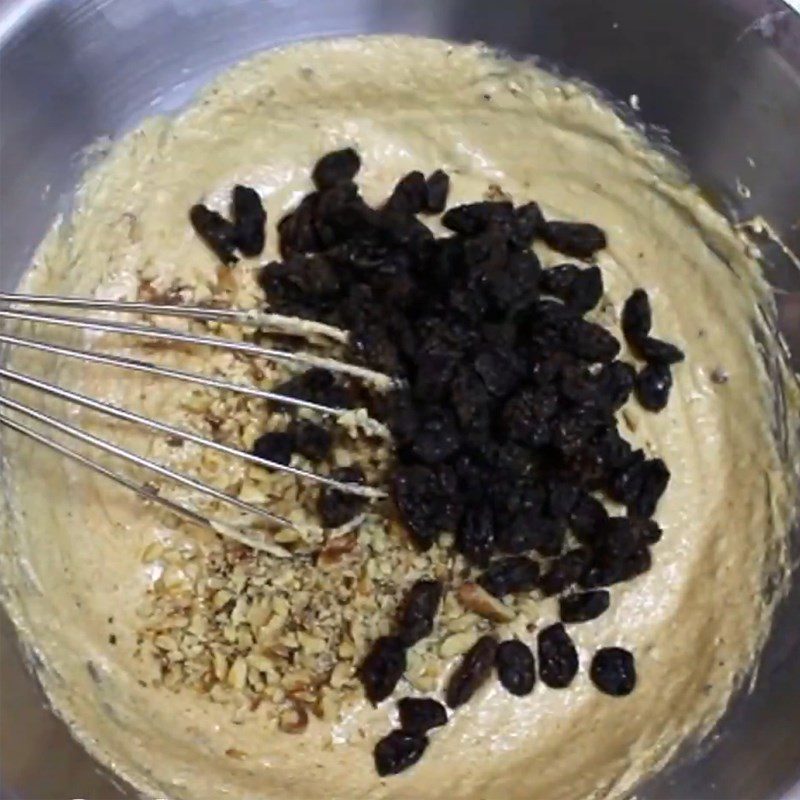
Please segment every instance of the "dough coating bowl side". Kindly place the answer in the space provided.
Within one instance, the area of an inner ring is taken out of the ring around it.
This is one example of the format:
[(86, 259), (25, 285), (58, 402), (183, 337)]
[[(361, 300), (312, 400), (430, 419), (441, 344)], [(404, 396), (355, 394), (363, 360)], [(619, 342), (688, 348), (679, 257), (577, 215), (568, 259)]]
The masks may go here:
[[(516, 54), (533, 53), (604, 89), (611, 97), (640, 106), (643, 121), (666, 131), (697, 180), (722, 207), (744, 219), (758, 212), (768, 219), (796, 253), (800, 250), (800, 17), (779, 0), (604, 0), (344, 0), (0, 0), (0, 291), (12, 291), (32, 253), (56, 214), (65, 209), (84, 165), (79, 153), (102, 135), (116, 136), (150, 113), (177, 108), (218, 71), (258, 49), (315, 36), (396, 31), (468, 41), (479, 39)], [(720, 800), (800, 797), (800, 625), (800, 582), (793, 591), (779, 611), (754, 693), (737, 699), (711, 741), (693, 750), (642, 789), (640, 797)], [(42, 693), (21, 663), (13, 629), (0, 614), (0, 797), (117, 799), (136, 795), (113, 781), (70, 737), (65, 727), (43, 705)], [(800, 272), (768, 247), (774, 266), (769, 275), (780, 293), (781, 326), (793, 352), (795, 369), (800, 365)], [(749, 199), (737, 192), (737, 180), (750, 189)]]

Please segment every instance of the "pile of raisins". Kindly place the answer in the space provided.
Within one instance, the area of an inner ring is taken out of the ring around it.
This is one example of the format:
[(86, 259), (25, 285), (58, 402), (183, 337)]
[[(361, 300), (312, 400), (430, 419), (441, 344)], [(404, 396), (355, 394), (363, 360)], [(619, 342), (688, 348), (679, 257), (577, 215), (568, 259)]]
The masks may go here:
[[(624, 337), (640, 369), (619, 359), (621, 344), (610, 331), (584, 317), (600, 303), (604, 289), (601, 268), (588, 262), (607, 245), (604, 231), (591, 223), (546, 220), (536, 202), (480, 201), (446, 209), (450, 178), (443, 170), (405, 175), (381, 207), (369, 206), (354, 183), (362, 162), (350, 147), (322, 156), (311, 173), (316, 188), (278, 223), (280, 259), (264, 266), (258, 275), (270, 310), (347, 328), (352, 360), (397, 378), (399, 389), (369, 397), (370, 411), (390, 428), (396, 449), (390, 489), (396, 511), (417, 547), (428, 550), (445, 531), (453, 535), (456, 549), (481, 572), (477, 582), (496, 598), (535, 591), (559, 598), (560, 621), (538, 633), (536, 655), (525, 643), (482, 636), (464, 657), (447, 684), (445, 700), (452, 709), (468, 701), (494, 670), (508, 692), (521, 696), (532, 692), (537, 675), (550, 688), (568, 687), (578, 671), (577, 651), (562, 623), (586, 623), (610, 608), (609, 586), (636, 577), (651, 568), (651, 548), (662, 536), (652, 517), (671, 476), (665, 463), (624, 440), (615, 416), (633, 394), (648, 411), (662, 411), (670, 395), (673, 366), (685, 358), (679, 347), (652, 336), (652, 313), (647, 292), (636, 288), (624, 305), (621, 322)], [(375, 704), (392, 694), (406, 667), (406, 650), (431, 632), (443, 587), (432, 580), (413, 585), (392, 634), (377, 640), (358, 671), (368, 699)], [(198, 232), (225, 264), (262, 251), (265, 215), (255, 192), (236, 186), (229, 220), (199, 205), (190, 216)], [(428, 746), (428, 730), (447, 723), (446, 708), (433, 699), (406, 698), (400, 702), (400, 727), (379, 742), (374, 753), (379, 775), (395, 774), (416, 762)], [(286, 464), (294, 452), (320, 462), (330, 454), (331, 435), (319, 424), (296, 420), (287, 431), (267, 433), (256, 442), (254, 452), (268, 462)], [(324, 370), (315, 369), (294, 378), (275, 391), (339, 409), (353, 405), (355, 390)], [(606, 694), (625, 695), (634, 689), (636, 678), (633, 656), (619, 647), (599, 649), (591, 663), (590, 678)], [(325, 526), (343, 525), (361, 510), (363, 501), (328, 488), (321, 493), (319, 511)], [(531, 246), (538, 239), (571, 261), (544, 269)], [(450, 235), (436, 236), (418, 216), (437, 214)], [(360, 483), (364, 476), (354, 468), (333, 477)], [(622, 515), (611, 516), (601, 500), (613, 500), (626, 510)]]
[[(441, 169), (428, 176), (416, 171), (403, 177), (382, 207), (368, 205), (354, 181), (360, 167), (359, 155), (350, 148), (326, 154), (312, 170), (315, 187), (278, 225), (282, 260), (266, 264), (259, 276), (271, 310), (340, 326), (350, 331), (350, 355), (355, 361), (403, 380), (401, 389), (371, 398), (371, 412), (386, 423), (394, 436), (396, 458), (391, 489), (397, 512), (419, 549), (428, 549), (444, 531), (453, 533), (457, 548), (471, 563), (487, 569), (484, 585), (496, 594), (541, 588), (549, 595), (573, 589), (594, 590), (635, 577), (650, 568), (651, 518), (671, 475), (664, 462), (632, 447), (619, 432), (615, 415), (634, 391), (644, 406), (655, 411), (665, 405), (671, 382), (671, 366), (684, 357), (679, 348), (651, 336), (652, 315), (646, 292), (637, 289), (626, 303), (621, 325), (634, 355), (647, 363), (640, 371), (618, 358), (621, 346), (612, 333), (584, 317), (602, 300), (603, 278), (598, 266), (581, 264), (607, 245), (604, 232), (593, 224), (546, 220), (535, 202), (482, 201), (448, 208), (440, 221), (453, 234), (437, 237), (418, 216), (443, 212), (450, 180)], [(531, 246), (536, 239), (579, 262), (543, 269)], [(528, 566), (508, 562), (511, 577), (503, 578), (491, 563), (494, 556), (546, 559), (541, 577)], [(626, 507), (627, 516), (610, 517), (599, 500), (605, 496)], [(289, 440), (279, 442), (280, 458), (289, 453)]]

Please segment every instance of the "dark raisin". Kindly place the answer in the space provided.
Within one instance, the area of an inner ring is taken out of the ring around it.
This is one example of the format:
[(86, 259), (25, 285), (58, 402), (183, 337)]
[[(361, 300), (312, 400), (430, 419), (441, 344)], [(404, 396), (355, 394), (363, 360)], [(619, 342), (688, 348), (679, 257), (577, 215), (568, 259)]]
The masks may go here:
[[(489, 310), (493, 315), (509, 315), (522, 314), (538, 297), (539, 291), (538, 287), (541, 264), (533, 252), (513, 252), (509, 256), (504, 267), (488, 273), (484, 272), (479, 275), (478, 285), (471, 288), (471, 294), (479, 293), (490, 301)], [(507, 336), (504, 344), (513, 346), (513, 337)], [(510, 328), (506, 328), (506, 334), (513, 332)]]
[(613, 696), (627, 696), (634, 690), (637, 680), (634, 657), (629, 651), (618, 647), (600, 648), (595, 654), (591, 662), (590, 673), (591, 680), (600, 691)]
[(538, 635), (537, 644), (539, 668), (539, 673), (542, 681), (551, 688), (566, 688), (572, 681), (578, 672), (578, 656), (574, 644), (561, 623), (556, 623), (541, 631)]
[(401, 370), (401, 360), (395, 344), (389, 337), (384, 326), (376, 323), (369, 323), (351, 332), (350, 339), (350, 349), (358, 361), (380, 372), (390, 375), (398, 375)]
[(468, 426), (475, 420), (482, 416), (488, 409), (490, 399), (483, 381), (471, 366), (463, 366), (456, 370), (455, 374), (450, 386), (450, 397), (452, 405), (459, 422), (463, 426)]
[(510, 399), (503, 408), (502, 419), (505, 432), (508, 438), (520, 444), (530, 447), (541, 447), (549, 443), (551, 434), (549, 425), (547, 421), (555, 411), (557, 406), (557, 396), (552, 392), (546, 389), (538, 390), (525, 389)]
[(490, 394), (497, 397), (505, 397), (517, 386), (523, 371), (523, 366), (513, 353), (496, 348), (485, 350), (478, 354), (474, 363), (475, 370), (481, 378)]
[(486, 681), (489, 677), (495, 662), (498, 643), (494, 636), (486, 635), (481, 637), (463, 657), (461, 662), (451, 676), (446, 689), (445, 698), (447, 705), (453, 709), (465, 704)]
[(585, 313), (596, 307), (602, 298), (603, 290), (603, 283), (601, 271), (598, 266), (592, 266), (581, 271), (571, 288), (565, 299), (568, 306), (581, 313)]
[(560, 621), (567, 623), (578, 623), (592, 620), (600, 616), (610, 607), (610, 596), (607, 590), (597, 590), (567, 595), (559, 599)]
[(597, 533), (603, 526), (608, 518), (608, 513), (602, 503), (591, 495), (584, 492), (579, 495), (569, 515), (569, 521), (572, 532), (579, 541), (589, 544), (593, 541)]
[(295, 445), (294, 436), (289, 432), (267, 432), (259, 437), (255, 442), (253, 446), (253, 455), (270, 462), (285, 465), (289, 464)]
[(634, 452), (629, 460), (624, 464), (612, 475), (607, 488), (608, 493), (611, 498), (626, 505), (634, 503), (641, 492), (644, 477), (643, 470), (645, 460), (643, 451), (639, 450)]
[(645, 290), (638, 288), (629, 296), (624, 305), (621, 317), (621, 326), (626, 339), (630, 344), (634, 346), (649, 334), (652, 324), (652, 314), (649, 299)]
[(635, 497), (629, 499), (626, 503), (630, 515), (641, 517), (650, 517), (655, 512), (658, 502), (666, 489), (670, 479), (670, 472), (662, 459), (651, 459), (643, 464), (640, 469), (640, 484), (638, 492)]
[(547, 482), (547, 492), (546, 509), (550, 516), (554, 518), (568, 518), (571, 513), (582, 496), (579, 488), (570, 483), (560, 480), (554, 479)]
[(580, 313), (585, 313), (595, 307), (602, 297), (603, 287), (602, 275), (598, 267), (581, 268), (575, 265), (564, 264), (555, 266), (542, 272), (541, 286), (542, 290), (563, 300), (567, 306)]
[(311, 368), (281, 384), (272, 390), (276, 394), (313, 402), (333, 408), (348, 408), (352, 402), (347, 388), (337, 382), (333, 374), (328, 370), (321, 368)]
[(432, 728), (442, 726), (447, 723), (447, 712), (445, 706), (431, 698), (414, 698), (409, 697), (401, 699), (398, 703), (398, 709), (401, 728), (405, 731), (419, 734), (423, 734)]
[(491, 506), (485, 503), (466, 510), (456, 537), (456, 547), (467, 559), (473, 563), (481, 565), (487, 563), (495, 547), (494, 519)]
[(450, 179), (447, 173), (440, 169), (430, 174), (426, 181), (426, 192), (424, 212), (435, 214), (442, 213), (445, 208), (450, 186)]
[(630, 521), (627, 517), (610, 517), (598, 537), (597, 547), (614, 560), (622, 560), (632, 553), (640, 543), (637, 534)]
[(398, 619), (398, 635), (405, 645), (409, 647), (430, 634), (433, 628), (435, 616), (441, 600), (443, 588), (440, 582), (432, 580), (419, 580), (411, 588), (407, 594)]
[(230, 265), (235, 264), (238, 260), (235, 254), (235, 249), (237, 245), (237, 234), (235, 226), (218, 213), (201, 204), (197, 204), (191, 208), (189, 216), (194, 230), (223, 263)]
[(466, 264), (474, 274), (487, 273), (501, 269), (506, 264), (508, 257), (508, 247), (506, 239), (500, 233), (490, 230), (480, 235), (467, 240), (464, 247), (464, 256)]
[(435, 408), (424, 415), (420, 422), (415, 434), (413, 442), (413, 451), (418, 458), (426, 463), (433, 464), (439, 463), (448, 459), (456, 453), (460, 445), (460, 439), (457, 426), (451, 414), (443, 409)]
[(631, 517), (630, 521), (638, 539), (642, 542), (651, 546), (657, 543), (661, 540), (663, 534), (660, 526), (655, 520), (639, 517)]
[(650, 336), (646, 336), (637, 342), (635, 349), (639, 355), (649, 363), (669, 366), (683, 361), (685, 357), (684, 353), (676, 346), (670, 343)]
[(492, 562), (479, 578), (478, 583), (491, 594), (497, 597), (515, 593), (528, 592), (535, 588), (538, 584), (539, 574), (539, 565), (531, 559), (523, 556), (500, 558)]
[(578, 223), (558, 221), (552, 221), (544, 224), (540, 234), (549, 247), (565, 255), (583, 259), (589, 258), (599, 250), (605, 248), (607, 243), (605, 233), (598, 227), (590, 223)]
[[(322, 522), (325, 527), (334, 528), (340, 527), (350, 521), (363, 510), (367, 500), (364, 497), (345, 492), (330, 486), (324, 486), (319, 496), (318, 511)], [(364, 475), (359, 467), (344, 467), (331, 470), (330, 477), (334, 480), (343, 483), (353, 483), (358, 484), (364, 482)]]
[(585, 589), (593, 589), (605, 586), (609, 586), (621, 582), (631, 580), (649, 570), (652, 564), (652, 559), (647, 545), (641, 545), (628, 555), (621, 559), (613, 559), (603, 552), (597, 553), (579, 580), (579, 585)]
[(579, 547), (571, 550), (550, 562), (549, 567), (540, 580), (540, 589), (545, 596), (552, 596), (558, 594), (567, 589), (581, 578), (590, 562), (590, 552), (585, 548)]
[(298, 420), (291, 428), (294, 438), (294, 450), (312, 461), (323, 461), (329, 454), (332, 442), (332, 435), (330, 431), (322, 426), (309, 420)]
[(419, 416), (413, 399), (407, 391), (395, 390), (388, 397), (379, 412), (379, 418), (386, 422), (398, 444), (402, 446), (409, 444), (415, 436), (419, 423)]
[(541, 271), (541, 288), (543, 292), (550, 294), (565, 300), (571, 288), (578, 276), (581, 270), (577, 265), (569, 264), (560, 264)]
[(447, 228), (457, 233), (469, 236), (478, 234), (485, 230), (492, 221), (509, 220), (513, 218), (513, 205), (508, 202), (483, 201), (452, 207), (442, 217), (442, 224)]
[(545, 223), (544, 217), (538, 204), (534, 202), (529, 202), (515, 209), (510, 240), (515, 247), (522, 248), (529, 247), (535, 238), (542, 230)]
[(513, 639), (502, 642), (498, 647), (495, 662), (500, 682), (507, 691), (516, 696), (524, 696), (530, 694), (534, 687), (535, 681), (535, 660), (531, 649), (521, 641)]
[(448, 531), (454, 532), (460, 515), (459, 505), (457, 501), (458, 486), (455, 474), (446, 469), (436, 470), (419, 465), (396, 468), (393, 483), (393, 496), (398, 509), (414, 540), (421, 549), (428, 549), (440, 532)]
[(374, 750), (374, 758), (377, 774), (382, 777), (399, 773), (410, 767), (420, 759), (428, 745), (428, 738), (423, 734), (409, 732), (401, 730), (394, 730), (377, 743)]
[(645, 366), (637, 375), (635, 387), (637, 398), (642, 406), (650, 411), (657, 412), (662, 410), (666, 407), (672, 385), (672, 375), (669, 367), (662, 364), (654, 363)]
[(406, 669), (406, 656), (405, 645), (399, 637), (393, 636), (382, 636), (375, 641), (359, 668), (358, 673), (367, 697), (372, 704), (376, 705), (391, 694)]
[(295, 253), (306, 253), (318, 250), (321, 246), (314, 222), (319, 196), (315, 193), (307, 196), (302, 200), (294, 211), (284, 216), (278, 223), (279, 247), (282, 258), (286, 259)]
[(577, 318), (567, 323), (563, 328), (561, 334), (565, 348), (581, 359), (594, 362), (609, 362), (614, 360), (620, 352), (620, 344), (613, 335), (601, 326), (583, 319)]
[(317, 162), (312, 172), (312, 178), (317, 188), (321, 190), (330, 189), (342, 183), (347, 183), (353, 179), (360, 169), (361, 162), (357, 152), (351, 148), (347, 148), (331, 152), (321, 157)]
[(265, 227), (267, 216), (258, 193), (252, 188), (236, 185), (233, 190), (232, 207), (232, 214), (236, 232), (236, 243), (243, 255), (251, 257), (258, 255), (263, 251), (265, 243)]
[(424, 175), (419, 171), (415, 170), (407, 174), (399, 181), (387, 202), (386, 207), (392, 210), (413, 214), (420, 213), (427, 205), (427, 185)]
[(633, 366), (624, 362), (616, 360), (604, 366), (598, 375), (596, 386), (600, 393), (612, 412), (621, 408), (629, 398), (634, 388), (636, 377), (636, 372)]

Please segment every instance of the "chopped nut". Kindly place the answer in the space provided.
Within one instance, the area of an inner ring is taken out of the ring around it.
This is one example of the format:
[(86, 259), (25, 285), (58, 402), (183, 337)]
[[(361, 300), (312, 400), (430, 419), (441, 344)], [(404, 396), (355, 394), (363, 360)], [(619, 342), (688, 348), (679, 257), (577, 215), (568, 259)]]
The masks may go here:
[(485, 618), (495, 622), (510, 622), (515, 616), (514, 611), (504, 604), (478, 584), (467, 581), (458, 589), (458, 599), (465, 608), (476, 613)]
[(226, 657), (222, 653), (218, 652), (214, 652), (213, 659), (214, 674), (219, 681), (223, 681), (227, 678), (228, 672), (228, 662)]
[(468, 631), (460, 633), (454, 634), (443, 641), (439, 649), (440, 655), (444, 658), (450, 658), (464, 653), (478, 640), (478, 633), (474, 631)]
[(330, 677), (330, 685), (334, 688), (340, 688), (353, 674), (353, 669), (352, 664), (345, 662), (341, 662), (336, 665)]
[(228, 684), (235, 689), (243, 689), (245, 685), (247, 674), (247, 662), (242, 658), (240, 657), (235, 660), (228, 673), (227, 678)]
[(298, 734), (303, 732), (307, 727), (309, 719), (307, 710), (300, 704), (296, 703), (292, 707), (281, 712), (279, 717), (278, 726), (281, 731), (292, 734)]
[(160, 649), (166, 651), (178, 650), (178, 645), (175, 639), (170, 636), (164, 635), (155, 636), (154, 642), (155, 646)]
[(145, 549), (141, 559), (143, 563), (150, 563), (159, 559), (163, 553), (164, 549), (160, 542), (151, 542)]
[(339, 563), (345, 555), (351, 552), (355, 549), (357, 542), (357, 537), (352, 533), (330, 539), (319, 555), (317, 565), (322, 569), (327, 569)]

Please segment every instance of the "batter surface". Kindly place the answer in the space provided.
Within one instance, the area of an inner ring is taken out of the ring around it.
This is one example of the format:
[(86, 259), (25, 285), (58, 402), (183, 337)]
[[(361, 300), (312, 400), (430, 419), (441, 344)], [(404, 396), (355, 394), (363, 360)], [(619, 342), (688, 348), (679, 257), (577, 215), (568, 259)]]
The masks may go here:
[[(408, 38), (369, 38), (304, 44), (262, 55), (228, 72), (179, 117), (151, 119), (123, 138), (86, 178), (71, 220), (58, 225), (39, 250), (25, 286), (33, 291), (133, 299), (146, 291), (200, 301), (223, 292), (230, 303), (251, 309), (263, 301), (255, 280), (258, 260), (243, 260), (228, 278), (188, 224), (187, 210), (199, 201), (224, 211), (234, 182), (258, 188), (269, 214), (267, 258), (275, 255), (277, 220), (310, 189), (309, 168), (323, 152), (350, 145), (358, 149), (364, 165), (358, 178), (368, 202), (379, 202), (408, 170), (445, 168), (452, 177), (451, 204), (481, 199), (494, 184), (518, 203), (536, 199), (548, 217), (591, 221), (607, 231), (610, 246), (599, 255), (606, 291), (598, 317), (618, 334), (621, 305), (636, 286), (648, 289), (658, 334), (686, 351), (667, 410), (655, 416), (631, 403), (625, 412), (625, 437), (667, 462), (673, 478), (655, 516), (665, 531), (648, 574), (612, 588), (612, 609), (599, 620), (572, 628), (582, 667), (570, 690), (537, 689), (520, 700), (492, 683), (435, 734), (424, 760), (404, 774), (383, 780), (375, 775), (371, 747), (390, 728), (392, 702), (373, 710), (356, 694), (329, 720), (312, 717), (302, 735), (286, 735), (259, 710), (245, 712), (189, 688), (154, 685), (139, 647), (142, 602), (169, 565), (143, 556), (154, 543), (203, 550), (217, 546), (209, 532), (182, 526), (114, 484), (5, 433), (7, 510), (1, 548), (4, 599), (39, 663), (38, 671), (55, 706), (91, 751), (148, 794), (173, 797), (341, 798), (570, 798), (619, 796), (664, 762), (688, 735), (704, 733), (723, 711), (732, 691), (751, 665), (768, 627), (773, 598), (765, 586), (782, 572), (790, 499), (790, 453), (781, 456), (773, 431), (772, 399), (781, 371), (768, 376), (755, 339), (769, 302), (757, 263), (738, 234), (663, 157), (583, 87), (557, 81), (530, 65), (501, 61), (482, 49)], [(23, 368), (162, 419), (184, 421), (183, 386), (72, 361), (55, 366), (26, 354)], [(602, 695), (589, 684), (588, 661), (596, 648), (613, 644), (635, 651), (640, 683), (625, 700)], [(97, 430), (145, 453), (166, 454), (154, 438), (110, 422), (89, 421)], [(158, 350), (158, 361), (203, 371), (203, 354)], [(554, 601), (540, 600), (529, 637), (558, 617)], [(542, 248), (545, 265), (564, 260)], [(781, 359), (767, 338), (766, 350), (776, 365)]]

